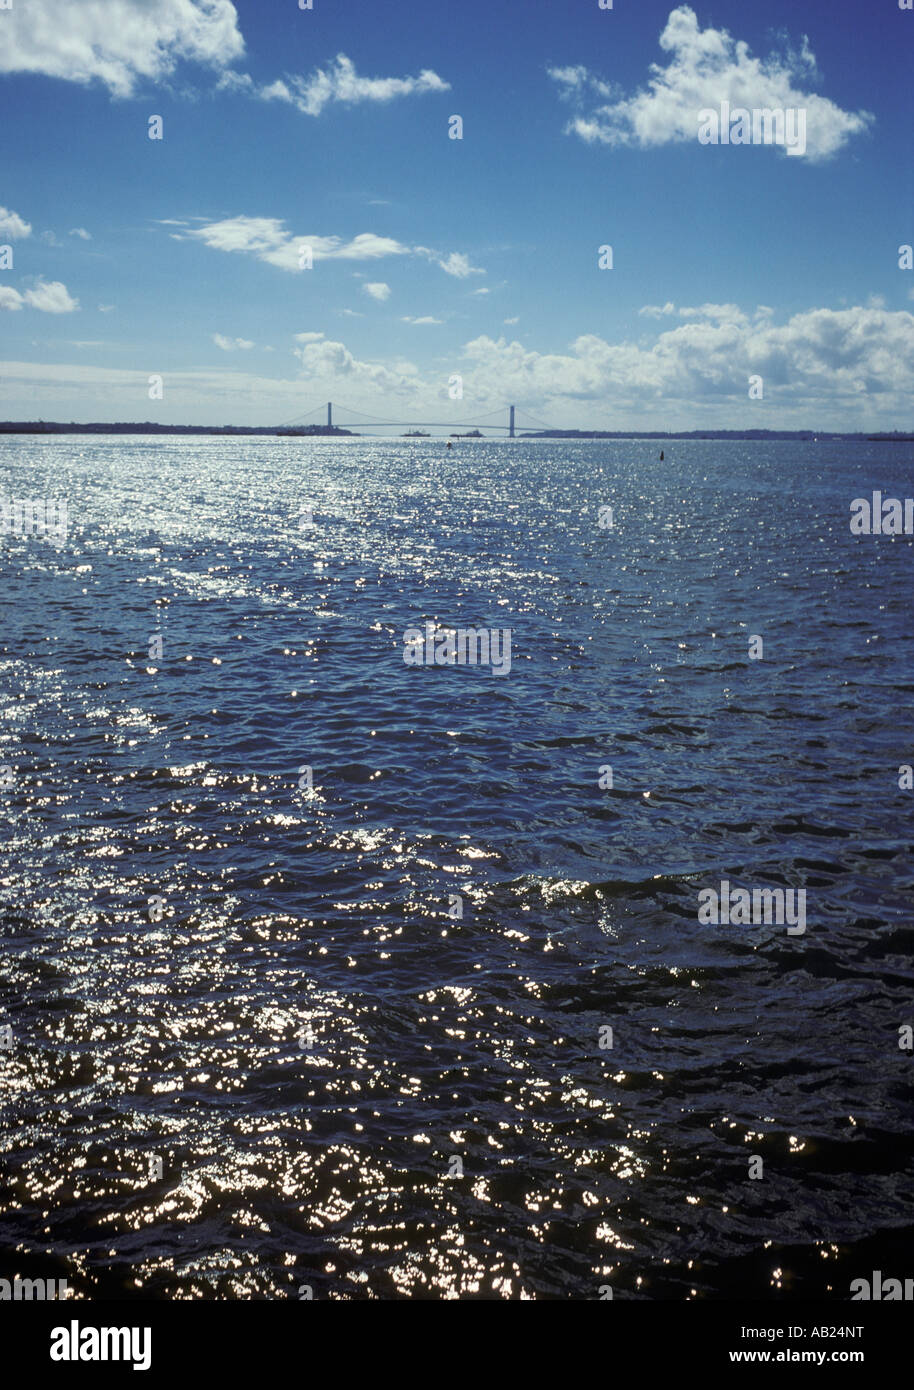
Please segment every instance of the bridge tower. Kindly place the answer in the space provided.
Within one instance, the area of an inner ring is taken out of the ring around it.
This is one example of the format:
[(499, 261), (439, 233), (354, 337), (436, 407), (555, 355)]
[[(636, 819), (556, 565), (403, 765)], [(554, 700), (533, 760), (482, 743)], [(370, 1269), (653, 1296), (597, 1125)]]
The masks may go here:
[(514, 439), (515, 437), (515, 405), (510, 405), (509, 430), (509, 438)]
[(332, 403), (328, 401), (327, 406), (327, 427), (332, 429)]

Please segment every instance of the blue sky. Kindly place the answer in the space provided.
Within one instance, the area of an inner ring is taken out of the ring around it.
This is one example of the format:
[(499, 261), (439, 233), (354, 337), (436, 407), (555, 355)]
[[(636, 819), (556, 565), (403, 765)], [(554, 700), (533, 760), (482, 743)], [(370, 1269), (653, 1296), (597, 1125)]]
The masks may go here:
[[(329, 398), (381, 418), (475, 420), (509, 402), (554, 425), (624, 429), (720, 427), (910, 429), (914, 358), (914, 272), (899, 269), (899, 246), (914, 241), (910, 147), (914, 15), (891, 0), (797, 0), (756, 5), (719, 0), (712, 6), (617, 0), (611, 12), (589, 3), (318, 0), (305, 12), (292, 0), (171, 0), (16, 0), (0, 17), (0, 90), (4, 135), (0, 241), (13, 247), (13, 267), (0, 270), (0, 417), (270, 424), (298, 417)], [(723, 102), (805, 111), (808, 150), (698, 143), (697, 112)], [(149, 116), (163, 117), (164, 139), (147, 139)], [(599, 246), (613, 246), (613, 269), (598, 268)], [(150, 375), (163, 376), (163, 399), (149, 400)], [(463, 140), (448, 139), (449, 117), (462, 116)], [(313, 246), (313, 269), (299, 269), (301, 246)], [(751, 376), (762, 377), (762, 399), (748, 398)], [(463, 399), (448, 396), (452, 376), (462, 377)]]

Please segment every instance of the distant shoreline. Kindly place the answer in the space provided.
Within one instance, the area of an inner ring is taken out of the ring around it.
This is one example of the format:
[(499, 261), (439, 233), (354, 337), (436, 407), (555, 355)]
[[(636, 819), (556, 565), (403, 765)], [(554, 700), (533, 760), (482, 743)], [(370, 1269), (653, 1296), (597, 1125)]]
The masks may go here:
[(153, 422), (113, 423), (94, 422), (90, 423), (37, 422), (0, 422), (0, 434), (56, 435), (61, 434), (141, 434), (255, 436), (269, 436), (286, 438), (335, 437), (357, 437), (353, 431), (334, 426), (283, 427), (271, 426), (262, 427), (171, 425)]
[[(298, 429), (284, 427), (168, 425), (151, 422), (121, 423), (0, 422), (0, 435), (123, 434), (147, 435), (248, 436), (286, 438), (381, 438), (410, 436), (366, 436), (340, 427), (314, 426)], [(581, 440), (632, 439), (645, 440), (820, 441), (914, 443), (914, 434), (899, 432), (836, 432), (809, 430), (753, 430), (734, 430), (651, 431), (647, 432), (562, 430), (519, 432), (513, 442), (536, 439)], [(500, 436), (459, 435), (460, 439), (492, 439)], [(435, 439), (440, 436), (422, 436)]]

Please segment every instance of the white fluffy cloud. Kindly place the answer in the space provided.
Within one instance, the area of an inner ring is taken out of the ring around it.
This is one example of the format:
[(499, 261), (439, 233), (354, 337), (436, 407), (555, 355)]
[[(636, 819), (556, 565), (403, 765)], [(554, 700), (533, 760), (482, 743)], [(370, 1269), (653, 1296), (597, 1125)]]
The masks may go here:
[(238, 337), (233, 338), (217, 333), (213, 333), (212, 339), (216, 346), (222, 350), (227, 352), (239, 350), (247, 350), (252, 349), (255, 345), (253, 341), (248, 340)]
[(32, 228), (30, 223), (25, 222), (17, 213), (0, 206), (0, 236), (15, 239), (25, 238), (31, 235)]
[(391, 291), (390, 286), (383, 282), (367, 282), (362, 287), (363, 291), (378, 302), (384, 302), (390, 297)]
[(697, 140), (701, 110), (719, 110), (722, 100), (746, 109), (798, 109), (806, 111), (807, 158), (824, 159), (840, 150), (852, 136), (864, 132), (874, 120), (868, 112), (845, 112), (829, 99), (799, 88), (817, 77), (816, 61), (804, 37), (799, 53), (790, 48), (762, 59), (753, 56), (746, 42), (734, 40), (725, 29), (701, 29), (695, 12), (686, 4), (673, 10), (660, 37), (660, 47), (671, 56), (666, 66), (652, 64), (647, 85), (630, 97), (614, 90), (583, 67), (551, 68), (548, 73), (578, 110), (567, 129), (588, 142), (646, 147)]
[(258, 86), (249, 74), (230, 69), (246, 52), (237, 10), (232, 0), (17, 0), (3, 17), (3, 43), (0, 47), (0, 72), (34, 73), (84, 84), (100, 81), (115, 97), (130, 97), (142, 81), (160, 82), (171, 75), (181, 60), (221, 70), (219, 89), (289, 103), (305, 114), (317, 117), (329, 104), (385, 103), (406, 95), (449, 91), (451, 86), (430, 68), (408, 77), (364, 77), (357, 72), (351, 59), (342, 53), (327, 67)]
[(424, 385), (415, 366), (411, 363), (398, 360), (387, 364), (359, 360), (343, 343), (326, 339), (323, 334), (299, 334), (298, 338), (303, 344), (294, 350), (310, 386), (330, 392), (341, 387), (351, 393), (358, 390), (365, 398), (386, 401), (392, 396), (409, 400), (416, 400)]
[(84, 228), (72, 228), (69, 234), (71, 237), (75, 237), (85, 241), (88, 241), (92, 239), (91, 234)]
[[(472, 275), (486, 274), (485, 270), (472, 266), (466, 253), (454, 252), (447, 254), (441, 253), (429, 248), (418, 246), (414, 249), (416, 254), (424, 257), (440, 267), (447, 275), (460, 279), (467, 278)], [(488, 291), (479, 291), (485, 293)]]
[(235, 5), (228, 0), (82, 0), (78, 3), (63, 3), (59, 0), (18, 0), (3, 17), (3, 43), (0, 49), (0, 72), (29, 72), (81, 83), (102, 82), (115, 97), (130, 97), (141, 79), (159, 81), (173, 72), (179, 59), (219, 68), (237, 60), (245, 52)]
[[(306, 77), (289, 76), (259, 90), (258, 95), (264, 100), (277, 100), (292, 104), (305, 115), (318, 116), (331, 102), (352, 105), (368, 102), (385, 103), (398, 97), (429, 92), (444, 92), (450, 90), (450, 85), (431, 70), (425, 69), (416, 77), (394, 78), (369, 78), (358, 75), (352, 61), (344, 54), (339, 54), (334, 63), (326, 69), (319, 68)], [(235, 81), (225, 85), (246, 87), (245, 75), (237, 75)]]
[(387, 256), (408, 254), (409, 248), (390, 238), (363, 232), (348, 241), (336, 236), (292, 235), (280, 219), (239, 216), (191, 229), (185, 226), (183, 231), (170, 234), (175, 240), (197, 239), (214, 250), (252, 254), (258, 259), (288, 271), (302, 271), (302, 251), (308, 247), (313, 262), (336, 259), (361, 261), (378, 259)]
[(417, 317), (407, 316), (403, 316), (401, 321), (415, 326), (434, 325), (442, 324), (443, 320), (430, 316), (423, 316)]
[(215, 250), (251, 254), (260, 260), (290, 272), (303, 271), (303, 251), (308, 248), (313, 263), (324, 260), (372, 261), (391, 256), (414, 255), (430, 260), (450, 275), (460, 278), (485, 272), (471, 266), (464, 252), (440, 253), (425, 247), (410, 247), (392, 238), (371, 233), (361, 233), (348, 240), (335, 236), (292, 234), (282, 219), (253, 217), (243, 215), (193, 228), (189, 224), (171, 219), (163, 220), (161, 225), (176, 226), (182, 230), (170, 233), (174, 240), (196, 239)]
[(41, 312), (56, 314), (73, 312), (79, 308), (79, 302), (71, 296), (62, 282), (49, 282), (39, 281), (34, 288), (21, 293), (16, 289), (6, 286), (0, 287), (0, 310), (17, 311), (26, 305)]
[(71, 297), (64, 284), (58, 281), (49, 282), (39, 281), (35, 288), (25, 292), (24, 299), (27, 304), (42, 312), (60, 314), (73, 312), (79, 308), (78, 300)]

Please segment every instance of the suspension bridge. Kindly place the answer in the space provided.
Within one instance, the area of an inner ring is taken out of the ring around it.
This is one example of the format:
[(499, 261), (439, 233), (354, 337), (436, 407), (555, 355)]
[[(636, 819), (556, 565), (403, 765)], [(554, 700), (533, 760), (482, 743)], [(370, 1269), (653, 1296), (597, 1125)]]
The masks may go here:
[[(439, 428), (453, 431), (475, 429), (502, 432), (511, 439), (532, 433), (557, 428), (536, 419), (527, 412), (519, 412), (514, 405), (502, 406), (477, 420), (418, 421), (375, 418), (339, 403), (328, 402), (316, 407), (305, 415), (284, 423), (279, 428), (286, 431), (324, 422), (317, 417), (323, 417), (326, 410), (326, 428), (351, 428), (361, 433), (373, 429), (402, 429)], [(340, 420), (340, 410), (345, 418)]]

